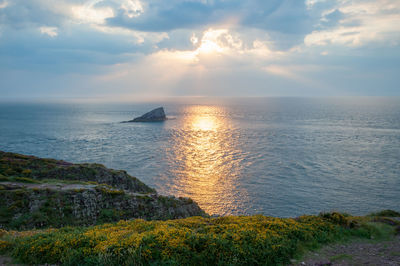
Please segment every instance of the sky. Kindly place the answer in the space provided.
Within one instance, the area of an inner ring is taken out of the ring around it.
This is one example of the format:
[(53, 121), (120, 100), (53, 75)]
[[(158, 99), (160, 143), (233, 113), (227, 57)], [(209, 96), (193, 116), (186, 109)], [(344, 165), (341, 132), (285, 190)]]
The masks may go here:
[(52, 98), (120, 99), (131, 100), (158, 97), (191, 96), (223, 97), (294, 96), (400, 96), (400, 0), (248, 0), (29, 0), (0, 0), (0, 98), (7, 99)]

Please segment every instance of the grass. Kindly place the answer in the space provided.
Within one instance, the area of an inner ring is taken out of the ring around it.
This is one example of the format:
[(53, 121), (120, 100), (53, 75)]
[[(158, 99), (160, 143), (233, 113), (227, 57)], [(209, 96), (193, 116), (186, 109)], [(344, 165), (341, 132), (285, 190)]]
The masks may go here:
[(384, 241), (392, 239), (394, 234), (395, 234), (395, 230), (394, 227), (384, 223), (378, 222), (366, 222), (367, 226), (372, 229), (372, 240), (379, 241)]
[(11, 177), (10, 180), (15, 182), (30, 183), (40, 183), (40, 181), (36, 180), (26, 177)]
[(96, 182), (90, 181), (91, 182), (76, 180), (71, 180), (53, 179), (43, 179), (39, 181), (41, 182), (39, 183), (46, 184), (44, 183), (53, 184), (73, 184), (90, 185), (100, 185)]
[[(288, 263), (291, 258), (298, 256), (305, 250), (314, 248), (324, 244), (354, 237), (371, 239), (383, 228), (375, 228), (367, 223), (362, 223), (352, 228), (329, 219), (323, 216), (303, 216), (295, 219), (289, 218), (276, 218), (257, 215), (253, 216), (225, 217), (213, 218), (193, 217), (184, 219), (163, 221), (145, 221), (141, 219), (89, 227), (70, 227), (41, 231), (26, 231), (17, 233), (4, 231), (0, 244), (0, 252), (10, 255), (21, 262), (30, 264), (59, 263), (63, 265), (216, 265), (242, 265), (247, 264), (254, 265), (263, 262), (268, 265), (278, 265)], [(108, 209), (104, 214), (105, 218), (113, 213)]]

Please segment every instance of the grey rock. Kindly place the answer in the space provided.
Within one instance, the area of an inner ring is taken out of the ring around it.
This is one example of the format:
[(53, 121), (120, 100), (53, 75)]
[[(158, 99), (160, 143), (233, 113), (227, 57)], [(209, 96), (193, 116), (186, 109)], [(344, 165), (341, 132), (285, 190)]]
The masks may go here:
[(165, 114), (164, 109), (163, 107), (159, 107), (139, 117), (132, 119), (134, 120), (126, 121), (129, 122), (158, 122), (167, 120), (167, 118)]
[(47, 187), (40, 187), (39, 184), (18, 184), (22, 187), (15, 190), (15, 186), (8, 186), (2, 183), (4, 189), (0, 191), (0, 208), (3, 210), (9, 210), (7, 217), (3, 216), (0, 222), (0, 229), (11, 229), (26, 230), (36, 228), (74, 226), (85, 226), (130, 219), (163, 220), (183, 218), (194, 216), (206, 216), (205, 212), (199, 207), (197, 203), (188, 198), (180, 198), (163, 196), (155, 193), (134, 193), (127, 191), (115, 189), (107, 185), (98, 185), (95, 187), (82, 185), (83, 189), (75, 189), (68, 184), (64, 184), (68, 189), (57, 189), (49, 183)]

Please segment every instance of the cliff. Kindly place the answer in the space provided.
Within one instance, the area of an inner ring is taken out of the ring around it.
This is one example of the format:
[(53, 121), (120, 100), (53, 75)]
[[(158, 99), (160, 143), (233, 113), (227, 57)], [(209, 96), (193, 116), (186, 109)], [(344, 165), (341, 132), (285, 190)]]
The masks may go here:
[(0, 228), (9, 229), (24, 229), (50, 227), (59, 227), (69, 225), (93, 225), (108, 222), (138, 218), (149, 220), (158, 219), (162, 220), (206, 215), (190, 198), (177, 198), (158, 195), (155, 190), (149, 187), (136, 178), (129, 175), (124, 171), (110, 169), (98, 164), (76, 164), (50, 159), (45, 159), (0, 151), (0, 195), (2, 199), (0, 203)]

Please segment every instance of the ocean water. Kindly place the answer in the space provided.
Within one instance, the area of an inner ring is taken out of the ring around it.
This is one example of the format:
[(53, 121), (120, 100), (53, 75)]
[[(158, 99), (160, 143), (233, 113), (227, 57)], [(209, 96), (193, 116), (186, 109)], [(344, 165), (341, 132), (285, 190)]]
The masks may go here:
[[(359, 214), (390, 208), (399, 210), (400, 194), (400, 98), (355, 97), (351, 98), (267, 98), (216, 100), (208, 99), (189, 99), (152, 103), (0, 103), (0, 150), (53, 158), (74, 162), (97, 162), (116, 169), (123, 169), (155, 188), (162, 194), (192, 197), (209, 214), (230, 215), (243, 215), (259, 213), (285, 217), (335, 210)], [(171, 119), (160, 123), (120, 123), (162, 105)]]

